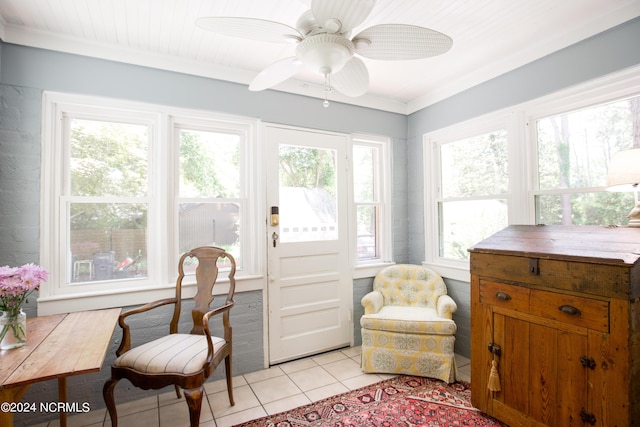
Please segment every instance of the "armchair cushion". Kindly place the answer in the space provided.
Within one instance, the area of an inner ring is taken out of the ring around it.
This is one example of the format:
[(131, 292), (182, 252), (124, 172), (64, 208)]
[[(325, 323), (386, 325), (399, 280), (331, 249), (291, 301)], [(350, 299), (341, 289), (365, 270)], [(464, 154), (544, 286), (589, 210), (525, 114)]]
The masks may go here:
[[(131, 349), (117, 358), (114, 365), (118, 367), (127, 367), (140, 372), (157, 374), (168, 373), (192, 374), (204, 369), (207, 354), (207, 343), (205, 335), (181, 334), (170, 334), (160, 338)], [(213, 337), (214, 355), (225, 342), (223, 338)]]
[(445, 335), (454, 335), (456, 331), (456, 324), (451, 320), (439, 317), (435, 309), (427, 307), (414, 307), (384, 306), (377, 313), (366, 315), (361, 318), (361, 326), (367, 329), (416, 334)]
[(456, 303), (447, 293), (447, 288), (442, 278), (432, 270), (418, 265), (401, 264), (385, 268), (376, 275), (373, 284), (373, 290), (361, 299), (365, 313), (360, 319), (362, 338), (362, 352), (361, 367), (366, 372), (370, 372), (415, 375), (437, 378), (447, 382), (454, 382), (456, 369), (454, 350), (456, 325), (451, 316), (457, 309)]

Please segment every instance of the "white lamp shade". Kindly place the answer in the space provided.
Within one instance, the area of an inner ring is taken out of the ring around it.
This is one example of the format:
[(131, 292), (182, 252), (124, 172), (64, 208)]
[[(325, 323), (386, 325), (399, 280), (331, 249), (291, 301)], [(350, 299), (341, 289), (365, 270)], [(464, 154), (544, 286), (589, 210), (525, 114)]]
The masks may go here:
[(635, 149), (626, 150), (614, 153), (609, 164), (609, 171), (607, 179), (607, 191), (622, 192), (630, 192), (639, 189), (638, 186), (640, 182), (640, 148), (633, 148)]

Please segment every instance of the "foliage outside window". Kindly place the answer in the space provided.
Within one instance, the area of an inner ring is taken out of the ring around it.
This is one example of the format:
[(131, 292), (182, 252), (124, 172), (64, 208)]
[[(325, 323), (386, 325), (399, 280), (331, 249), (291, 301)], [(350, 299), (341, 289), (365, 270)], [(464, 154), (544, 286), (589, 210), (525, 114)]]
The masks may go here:
[(538, 189), (535, 196), (536, 222), (544, 224), (585, 225), (619, 225), (628, 223), (626, 216), (634, 203), (633, 193), (604, 192), (610, 159), (614, 152), (640, 147), (640, 97), (634, 97), (583, 109), (542, 118), (536, 120), (537, 172)]
[(255, 170), (248, 167), (259, 154), (255, 140), (257, 121), (130, 102), (72, 95), (46, 93), (44, 99), (42, 194), (44, 216), (41, 222), (41, 261), (51, 272), (50, 281), (39, 290), (38, 309), (44, 314), (80, 309), (123, 305), (118, 296), (127, 293), (127, 302), (132, 305), (168, 296), (177, 273), (176, 266), (179, 255), (196, 246), (217, 245), (229, 250), (238, 260), (238, 277), (249, 280), (261, 267), (258, 247), (246, 243), (259, 227), (255, 199), (248, 197), (257, 183)]
[(98, 281), (139, 277), (146, 277), (148, 200), (149, 142), (149, 127), (144, 125), (106, 121), (79, 119), (68, 117), (70, 132), (69, 138), (70, 194), (67, 200), (69, 236), (67, 283)]
[(338, 231), (337, 180), (337, 150), (280, 144), (279, 149), (279, 172), (280, 242), (302, 242), (336, 240), (339, 235)]
[(437, 200), (438, 214), (439, 257), (454, 260), (468, 260), (468, 247), (506, 226), (508, 209), (507, 195), (509, 188), (507, 130), (501, 129), (479, 135), (442, 144), (438, 144), (440, 173), (439, 181), (440, 195)]
[(178, 128), (179, 158), (179, 196), (178, 201), (179, 235), (179, 253), (182, 254), (195, 247), (209, 245), (222, 247), (233, 255), (240, 270), (244, 264), (240, 237), (245, 193), (241, 178), (241, 157), (242, 137), (238, 133), (182, 128)]
[(464, 281), (468, 280), (468, 248), (509, 224), (624, 225), (628, 223), (626, 216), (634, 205), (634, 194), (605, 191), (610, 158), (616, 152), (640, 147), (640, 70), (634, 69), (615, 74), (501, 111), (438, 130), (424, 135), (425, 199), (425, 250), (426, 262), (445, 276)]

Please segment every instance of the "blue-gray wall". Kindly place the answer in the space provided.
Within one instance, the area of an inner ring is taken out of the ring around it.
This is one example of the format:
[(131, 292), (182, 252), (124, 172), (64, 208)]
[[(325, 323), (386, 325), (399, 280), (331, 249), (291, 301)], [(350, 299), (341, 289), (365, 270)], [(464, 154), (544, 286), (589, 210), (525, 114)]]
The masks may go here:
[[(541, 96), (640, 63), (640, 19), (636, 19), (407, 116), (335, 103), (328, 109), (323, 109), (317, 99), (272, 91), (250, 92), (242, 85), (114, 62), (0, 43), (0, 265), (39, 262), (39, 186), (41, 95), (44, 90), (96, 95), (165, 105), (208, 110), (259, 118), (265, 121), (342, 132), (363, 132), (390, 136), (393, 140), (393, 173), (394, 258), (396, 262), (420, 263), (424, 260), (422, 137), (424, 133)], [(262, 368), (263, 356), (254, 350), (262, 347), (262, 292), (238, 293), (234, 317), (235, 374)], [(94, 408), (102, 406), (101, 388), (109, 369), (104, 369), (100, 373), (69, 378), (70, 401), (89, 401)], [(455, 319), (459, 327), (456, 348), (461, 354), (469, 354), (469, 299), (467, 283), (447, 280), (451, 294), (460, 307)], [(31, 402), (57, 400), (55, 381), (34, 384), (24, 399)], [(357, 344), (359, 339), (360, 298), (371, 288), (371, 279), (359, 279), (354, 282), (354, 326)], [(162, 332), (159, 314), (139, 320), (135, 326), (141, 327), (146, 338)], [(121, 402), (150, 392), (129, 392), (124, 384), (117, 387), (116, 399)], [(116, 332), (105, 365), (111, 364), (120, 336)], [(31, 425), (36, 420), (21, 414), (16, 425)], [(29, 307), (29, 315), (36, 315), (33, 301)]]
[[(0, 265), (17, 265), (39, 261), (40, 157), (42, 94), (44, 90), (102, 96), (170, 106), (215, 111), (262, 119), (263, 121), (347, 133), (358, 132), (391, 136), (394, 165), (399, 174), (394, 180), (393, 215), (397, 218), (407, 218), (406, 191), (406, 116), (333, 102), (328, 109), (322, 108), (321, 100), (273, 91), (251, 92), (242, 85), (166, 71), (4, 43), (0, 44)], [(234, 337), (234, 375), (263, 369), (265, 357), (259, 349), (263, 348), (263, 310), (262, 291), (237, 293), (233, 317)], [(70, 401), (88, 401), (93, 408), (104, 407), (101, 392), (121, 338), (120, 330), (116, 330), (103, 369), (100, 373), (69, 378)], [(169, 317), (161, 309), (134, 320), (131, 329), (138, 330), (145, 341), (166, 332), (163, 322)], [(23, 399), (30, 402), (57, 401), (57, 384), (53, 381), (34, 384)], [(407, 259), (407, 241), (406, 220), (395, 221), (394, 260), (404, 263)], [(132, 389), (124, 380), (116, 389), (116, 400), (120, 402), (136, 399), (153, 392)], [(360, 310), (360, 297), (372, 281), (362, 278), (354, 288), (354, 309)], [(43, 420), (42, 414), (16, 416), (19, 425), (28, 425)], [(34, 297), (26, 307), (29, 316), (38, 315)], [(189, 322), (188, 302), (183, 314), (184, 321)], [(356, 343), (360, 340), (359, 327), (354, 327)], [(214, 374), (214, 380), (223, 375), (224, 368)], [(359, 316), (354, 323), (359, 325)]]
[[(462, 92), (410, 115), (408, 119), (407, 149), (410, 154), (408, 158), (408, 237), (408, 254), (410, 263), (421, 263), (425, 255), (423, 162), (422, 149), (422, 136), (426, 133), (442, 128), (485, 114), (520, 104), (593, 79), (640, 64), (640, 17), (566, 48), (484, 83)], [(463, 354), (470, 354), (470, 342), (466, 339), (470, 336), (469, 295), (469, 284), (446, 279), (450, 291), (460, 307), (454, 318), (458, 326), (456, 350)]]

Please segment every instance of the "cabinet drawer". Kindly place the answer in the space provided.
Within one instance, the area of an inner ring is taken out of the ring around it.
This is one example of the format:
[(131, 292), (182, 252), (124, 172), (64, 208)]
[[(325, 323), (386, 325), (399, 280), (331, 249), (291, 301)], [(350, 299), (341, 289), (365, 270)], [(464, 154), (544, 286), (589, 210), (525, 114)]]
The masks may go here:
[(538, 290), (531, 290), (530, 313), (541, 317), (548, 318), (586, 328), (603, 332), (609, 332), (609, 302), (589, 298)]
[(528, 312), (529, 308), (529, 301), (530, 289), (522, 287), (489, 281), (480, 280), (480, 302), (484, 304), (500, 307), (522, 312)]

